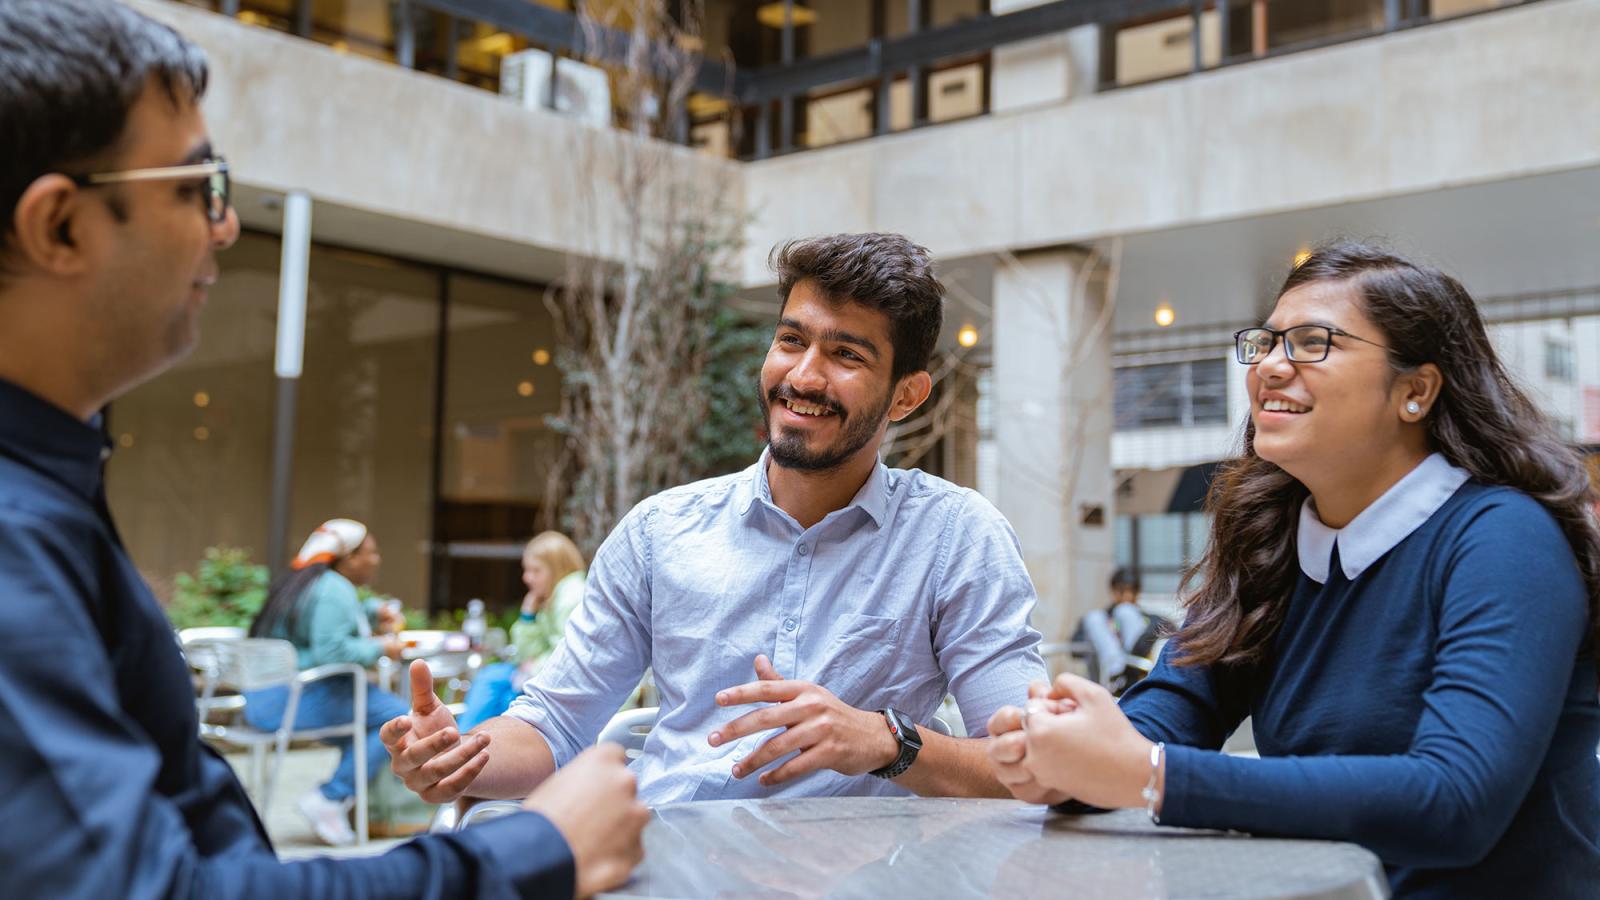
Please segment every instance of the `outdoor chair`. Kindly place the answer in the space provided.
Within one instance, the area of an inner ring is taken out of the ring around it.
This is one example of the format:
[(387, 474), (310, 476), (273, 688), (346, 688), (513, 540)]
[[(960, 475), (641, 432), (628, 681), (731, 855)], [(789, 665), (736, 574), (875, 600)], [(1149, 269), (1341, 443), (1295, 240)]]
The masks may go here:
[[(242, 694), (280, 685), (288, 685), (289, 695), (279, 729), (265, 732), (244, 722), (242, 708), (229, 725), (200, 724), (202, 738), (247, 747), (251, 753), (251, 788), (258, 800), (262, 818), (266, 818), (277, 777), (291, 740), (319, 741), (348, 736), (354, 743), (356, 837), (364, 845), (368, 837), (366, 730), (366, 671), (355, 663), (330, 664), (299, 672), (294, 644), (279, 639), (247, 639), (198, 641), (195, 648), (203, 658), (208, 653), (214, 661), (214, 687), (229, 688)], [(317, 728), (295, 728), (295, 720), (301, 693), (307, 684), (338, 676), (349, 676), (354, 688), (353, 717), (350, 723)], [(270, 767), (266, 766), (267, 748), (274, 750)]]
[(216, 626), (187, 628), (177, 631), (178, 640), (193, 674), (197, 691), (196, 704), (199, 722), (205, 723), (212, 714), (234, 715), (243, 708), (244, 698), (237, 694), (216, 695), (217, 669), (215, 652), (208, 646), (209, 642), (244, 639), (248, 632), (242, 627)]
[[(622, 710), (614, 715), (598, 736), (596, 743), (612, 742), (622, 744), (629, 760), (637, 759), (642, 750), (647, 736), (659, 716), (659, 707)], [(515, 812), (521, 808), (521, 802), (513, 800), (494, 800), (480, 802), (470, 807), (464, 815), (459, 815), (455, 804), (442, 804), (430, 827), (430, 831), (451, 831), (463, 829), (475, 822), (485, 821)]]

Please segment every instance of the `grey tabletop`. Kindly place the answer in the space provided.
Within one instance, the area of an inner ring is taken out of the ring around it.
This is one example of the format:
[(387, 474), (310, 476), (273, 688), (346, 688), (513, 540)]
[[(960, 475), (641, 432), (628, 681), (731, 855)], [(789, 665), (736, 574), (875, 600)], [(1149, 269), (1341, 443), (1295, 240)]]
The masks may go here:
[(1154, 826), (1142, 811), (1126, 810), (1097, 815), (1067, 816), (1015, 801), (860, 797), (757, 801), (707, 801), (658, 807), (644, 834), (646, 859), (628, 884), (607, 897), (870, 898), (874, 900), (947, 897), (1364, 898), (1388, 896), (1381, 864), (1371, 852), (1351, 844), (1253, 837), (1240, 834)]

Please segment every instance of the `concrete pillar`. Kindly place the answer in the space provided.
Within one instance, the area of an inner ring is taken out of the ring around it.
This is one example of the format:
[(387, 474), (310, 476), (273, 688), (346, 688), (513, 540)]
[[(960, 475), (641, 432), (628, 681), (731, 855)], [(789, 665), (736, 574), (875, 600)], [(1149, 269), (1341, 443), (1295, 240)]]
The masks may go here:
[(993, 426), (996, 460), (996, 504), (1015, 529), (1040, 600), (1034, 623), (1047, 641), (1066, 640), (1083, 612), (1106, 603), (1107, 585), (1113, 564), (1113, 530), (1111, 312), (1108, 308), (1106, 266), (1081, 249), (1035, 251), (998, 261), (994, 283)]
[(285, 196), (284, 202), (275, 367), (277, 398), (275, 412), (272, 492), (269, 512), (268, 565), (275, 576), (287, 565), (298, 381), (303, 369), (311, 232), (312, 200), (304, 191), (293, 191)]
[[(992, 113), (1059, 103), (1096, 90), (1099, 64), (1099, 35), (1097, 25), (1085, 25), (1067, 31), (996, 48), (992, 58), (990, 98)], [(991, 11), (997, 16), (1042, 3), (1047, 0), (992, 0)]]

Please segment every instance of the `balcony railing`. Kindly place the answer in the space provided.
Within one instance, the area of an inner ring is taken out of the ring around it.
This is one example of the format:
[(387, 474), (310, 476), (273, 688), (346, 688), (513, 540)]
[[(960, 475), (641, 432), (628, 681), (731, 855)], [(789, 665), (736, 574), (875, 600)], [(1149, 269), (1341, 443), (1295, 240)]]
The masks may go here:
[[(757, 159), (985, 114), (989, 111), (991, 52), (997, 48), (1089, 26), (1096, 32), (1083, 51), (1094, 92), (1208, 71), (1538, 0), (1370, 0), (1338, 19), (1315, 13), (1314, 5), (1286, 0), (1060, 0), (1000, 15), (984, 13), (939, 27), (919, 29), (931, 0), (884, 0), (905, 5), (910, 32), (893, 38), (863, 35), (863, 44), (850, 50), (802, 58), (796, 55), (797, 10), (810, 12), (800, 0), (784, 0), (778, 63), (739, 70), (712, 59), (702, 60), (689, 107), (660, 137), (718, 147), (725, 155)], [(630, 35), (612, 29), (582, 29), (575, 15), (528, 0), (387, 0), (391, 28), (377, 36), (347, 37), (315, 19), (313, 0), (176, 0), (364, 53), (490, 88), (499, 86), (493, 64), (507, 52), (530, 47), (615, 68), (627, 64)], [(485, 47), (482, 60), (463, 61), (462, 44)], [(460, 40), (463, 26), (485, 31), (470, 42)], [(550, 78), (545, 104), (554, 108), (556, 77)], [(432, 33), (442, 19), (447, 37), (441, 42)]]

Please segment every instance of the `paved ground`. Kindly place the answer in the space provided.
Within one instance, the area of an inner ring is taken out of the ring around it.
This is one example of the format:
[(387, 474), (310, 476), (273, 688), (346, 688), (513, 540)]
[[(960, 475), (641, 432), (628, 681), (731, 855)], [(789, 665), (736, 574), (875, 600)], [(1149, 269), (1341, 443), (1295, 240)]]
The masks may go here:
[[(329, 747), (313, 746), (303, 749), (294, 749), (287, 754), (275, 788), (270, 807), (263, 816), (279, 856), (286, 859), (322, 855), (352, 856), (381, 853), (402, 841), (395, 839), (378, 839), (370, 841), (365, 847), (334, 848), (324, 845), (316, 838), (307, 822), (298, 811), (295, 801), (301, 795), (326, 780), (338, 762), (338, 751)], [(250, 785), (250, 767), (248, 753), (227, 754), (228, 759), (246, 785)]]

